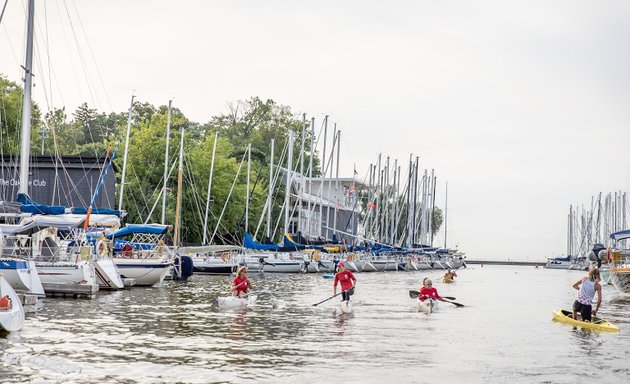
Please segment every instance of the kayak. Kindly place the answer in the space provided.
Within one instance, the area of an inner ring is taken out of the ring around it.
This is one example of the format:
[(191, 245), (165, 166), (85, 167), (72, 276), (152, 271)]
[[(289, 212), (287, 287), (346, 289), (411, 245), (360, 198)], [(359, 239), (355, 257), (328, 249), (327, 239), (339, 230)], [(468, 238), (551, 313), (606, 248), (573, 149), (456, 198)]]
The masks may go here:
[(418, 300), (418, 311), (423, 313), (430, 314), (435, 311), (437, 310), (437, 301), (429, 298), (423, 301)]
[(227, 297), (217, 297), (215, 303), (220, 309), (228, 309), (241, 308), (253, 305), (256, 303), (257, 296), (251, 294), (246, 297), (229, 296)]
[(558, 311), (553, 311), (553, 320), (567, 324), (593, 330), (601, 331), (618, 332), (620, 329), (609, 322), (607, 320), (596, 317), (593, 317), (593, 322), (589, 322), (577, 320), (573, 319), (573, 315), (572, 311), (564, 310), (560, 310)]

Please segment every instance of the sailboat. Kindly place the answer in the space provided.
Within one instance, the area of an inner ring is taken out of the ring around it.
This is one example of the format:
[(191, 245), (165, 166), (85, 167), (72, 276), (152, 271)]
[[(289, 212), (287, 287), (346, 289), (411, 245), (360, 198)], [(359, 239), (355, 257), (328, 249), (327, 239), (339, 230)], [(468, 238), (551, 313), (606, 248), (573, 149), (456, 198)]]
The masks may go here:
[[(45, 294), (34, 262), (28, 259), (23, 247), (5, 247), (5, 243), (8, 239), (5, 235), (6, 230), (0, 230), (0, 273), (5, 273), (9, 284), (17, 289), (26, 291), (27, 293), (43, 297)], [(25, 67), (26, 74), (23, 100), (21, 154), (20, 175), (20, 192), (26, 192), (28, 184), (28, 166), (30, 147), (31, 92), (32, 82), (31, 74), (32, 62), (34, 0), (30, 0), (28, 8), (28, 34), (26, 50)], [(15, 239), (18, 245), (25, 245), (29, 240), (25, 238)], [(19, 208), (14, 210), (15, 217), (22, 216)], [(12, 203), (2, 202), (3, 207)]]
[(13, 288), (6, 280), (0, 272), (0, 331), (12, 332), (20, 330), (23, 327), (25, 318), (24, 309), (20, 300)]

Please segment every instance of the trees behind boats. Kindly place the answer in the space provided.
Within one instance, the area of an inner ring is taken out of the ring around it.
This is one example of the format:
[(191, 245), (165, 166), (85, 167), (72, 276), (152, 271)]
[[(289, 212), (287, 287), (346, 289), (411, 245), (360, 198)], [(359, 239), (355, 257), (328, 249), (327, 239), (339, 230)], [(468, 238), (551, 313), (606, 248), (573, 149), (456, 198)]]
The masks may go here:
[[(184, 191), (182, 213), (182, 243), (200, 243), (203, 238), (202, 224), (205, 207), (207, 182), (215, 136), (218, 132), (211, 206), (207, 229), (211, 234), (217, 224), (217, 218), (227, 198), (242, 155), (248, 144), (252, 144), (251, 188), (249, 202), (249, 218), (259, 217), (267, 199), (269, 174), (268, 163), (271, 156), (269, 143), (272, 138), (279, 144), (274, 151), (274, 158), (279, 159), (290, 130), (294, 131), (300, 142), (303, 120), (294, 116), (289, 107), (280, 105), (271, 100), (255, 98), (237, 102), (230, 106), (227, 113), (214, 116), (205, 124), (191, 122), (178, 107), (171, 110), (171, 143), (180, 143), (180, 127), (185, 127), (185, 155), (184, 176), (187, 187)], [(133, 104), (123, 207), (128, 213), (127, 222), (161, 222), (161, 208), (151, 211), (151, 207), (160, 194), (163, 181), (164, 150), (166, 143), (167, 105), (157, 107), (137, 101)], [(114, 146), (127, 125), (128, 112), (103, 114), (85, 103), (69, 114), (64, 108), (54, 109), (42, 117), (37, 105), (33, 103), (31, 147), (49, 154), (104, 156), (108, 145)], [(0, 115), (3, 140), (2, 149), (5, 154), (18, 154), (22, 87), (0, 75)], [(244, 231), (245, 183), (246, 174), (241, 172), (213, 242), (240, 243)], [(175, 198), (169, 198), (166, 210), (167, 222), (172, 222), (175, 215)], [(273, 216), (278, 218), (282, 207), (282, 199), (274, 199)], [(171, 165), (177, 161), (177, 149), (171, 151), (167, 163)], [(177, 172), (170, 172), (168, 185), (176, 185)], [(284, 186), (275, 186), (275, 195), (284, 195)], [(122, 156), (114, 161), (119, 170), (122, 165)], [(310, 156), (310, 136), (304, 156)], [(314, 157), (315, 177), (320, 159)], [(298, 162), (299, 152), (294, 151), (294, 163)], [(45, 129), (50, 130), (45, 136), (39, 133)], [(175, 191), (168, 188), (167, 193), (174, 196)]]

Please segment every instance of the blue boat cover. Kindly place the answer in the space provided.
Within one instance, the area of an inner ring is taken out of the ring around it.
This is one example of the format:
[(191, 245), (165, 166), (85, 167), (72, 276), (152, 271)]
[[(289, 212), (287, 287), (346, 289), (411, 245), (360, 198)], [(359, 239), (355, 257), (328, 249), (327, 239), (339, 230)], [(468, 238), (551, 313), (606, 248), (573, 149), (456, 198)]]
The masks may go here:
[(612, 239), (616, 241), (622, 240), (625, 239), (630, 238), (630, 230), (622, 230), (624, 231), (619, 231), (611, 234), (610, 237)]
[(138, 233), (155, 234), (164, 234), (168, 232), (170, 226), (166, 225), (156, 224), (129, 224), (124, 227), (114, 232), (110, 233), (105, 236), (108, 238), (117, 237), (121, 237)]
[(262, 244), (255, 241), (253, 239), (249, 233), (245, 231), (243, 245), (245, 248), (259, 250), (269, 250), (276, 251), (280, 248), (278, 245), (274, 244)]
[[(91, 212), (91, 214), (113, 215), (117, 216), (121, 219), (121, 211), (108, 208), (93, 208)], [(80, 208), (74, 207), (76, 208), (72, 208), (72, 213), (75, 214), (87, 214), (87, 208)]]
[(21, 211), (26, 213), (39, 214), (59, 215), (65, 213), (65, 206), (52, 206), (38, 203), (34, 201), (31, 197), (26, 194), (22, 193), (18, 193), (16, 199), (20, 206)]

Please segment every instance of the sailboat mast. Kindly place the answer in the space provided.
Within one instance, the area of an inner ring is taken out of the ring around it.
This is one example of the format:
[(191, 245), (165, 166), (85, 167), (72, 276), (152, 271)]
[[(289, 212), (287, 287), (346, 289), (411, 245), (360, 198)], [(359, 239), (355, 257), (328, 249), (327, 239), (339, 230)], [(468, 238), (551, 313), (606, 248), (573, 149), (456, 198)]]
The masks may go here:
[(328, 203), (326, 210), (326, 219), (325, 238), (329, 240), (329, 229), (331, 225), (330, 214), (330, 202), (332, 202), (332, 189), (333, 169), (333, 165), (337, 135), (337, 128), (335, 122), (333, 132), (333, 137), (330, 157), (327, 163), (327, 171), (330, 167), (330, 171), (328, 181), (327, 197), (326, 199)]
[(248, 156), (247, 173), (246, 184), (246, 193), (245, 216), (245, 232), (249, 231), (248, 230), (249, 203), (250, 197), (250, 183), (251, 161), (251, 143), (249, 143), (247, 148)]
[(24, 88), (23, 97), (22, 123), (21, 142), (20, 169), (20, 182), (18, 192), (28, 194), (28, 182), (30, 151), (31, 123), (31, 100), (32, 78), (33, 35), (34, 17), (34, 0), (29, 0), (28, 9), (27, 41), (26, 48)]
[(213, 149), (211, 163), (209, 179), (208, 185), (206, 205), (205, 215), (204, 219), (203, 236), (203, 244), (207, 246), (207, 227), (209, 211), (211, 192), (214, 165), (215, 159), (216, 149), (218, 138), (218, 132), (216, 132), (214, 141), (213, 145)]
[(162, 201), (162, 205), (161, 224), (164, 225), (166, 220), (166, 208), (167, 186), (168, 173), (169, 157), (169, 145), (171, 122), (171, 114), (172, 100), (169, 100), (168, 108), (166, 138), (164, 167), (163, 182)]
[(340, 139), (341, 133), (340, 129), (337, 133), (337, 163), (336, 167), (335, 186), (335, 190), (336, 206), (334, 219), (333, 230), (333, 235), (336, 235), (337, 231), (337, 219), (339, 212), (340, 207), (339, 196), (339, 179), (340, 157)]
[(444, 227), (445, 227), (444, 232), (444, 249), (448, 249), (447, 246), (447, 233), (448, 205), (448, 181), (446, 181), (445, 192), (445, 202)]
[(307, 233), (310, 237), (311, 233), (311, 220), (312, 214), (311, 210), (312, 190), (312, 174), (313, 168), (314, 146), (314, 137), (315, 133), (314, 129), (315, 125), (315, 120), (314, 116), (311, 120), (311, 126), (310, 149), (310, 154), (308, 171), (309, 173), (309, 183), (308, 192), (309, 196), (308, 203), (308, 208), (307, 229)]
[(177, 195), (176, 214), (174, 234), (174, 245), (179, 247), (180, 239), (180, 232), (181, 210), (182, 193), (183, 165), (183, 157), (184, 135), (185, 132), (183, 126), (180, 130), (181, 134), (180, 143), (179, 161), (178, 170), (178, 184)]
[(292, 175), (292, 170), (293, 144), (293, 131), (289, 131), (288, 153), (287, 164), (287, 181), (285, 197), (285, 223), (284, 227), (285, 233), (289, 233), (289, 222), (291, 209), (290, 202), (290, 198)]
[(303, 119), (302, 132), (300, 154), (299, 158), (300, 160), (300, 186), (298, 196), (298, 231), (303, 231), (302, 224), (302, 200), (305, 187), (304, 168), (304, 155), (305, 143), (306, 135), (305, 137), (306, 129), (306, 113), (303, 113)]
[(270, 159), (269, 180), (269, 190), (267, 200), (267, 223), (266, 234), (267, 238), (271, 239), (271, 225), (272, 209), (273, 183), (273, 179), (274, 171), (273, 173), (274, 161), (274, 153), (275, 139), (271, 139)]
[(327, 135), (328, 115), (326, 115), (324, 121), (324, 136), (322, 156), (322, 160), (320, 177), (319, 200), (319, 221), (320, 219), (319, 227), (318, 236), (322, 233), (323, 215), (323, 191), (325, 178), (325, 174), (327, 170), (326, 151)]
[(120, 190), (118, 210), (122, 210), (123, 200), (124, 184), (125, 186), (126, 169), (129, 143), (131, 122), (132, 116), (132, 111), (135, 95), (132, 95), (131, 101), (128, 113), (128, 118), (126, 134), (125, 149), (124, 154), (123, 165)]

